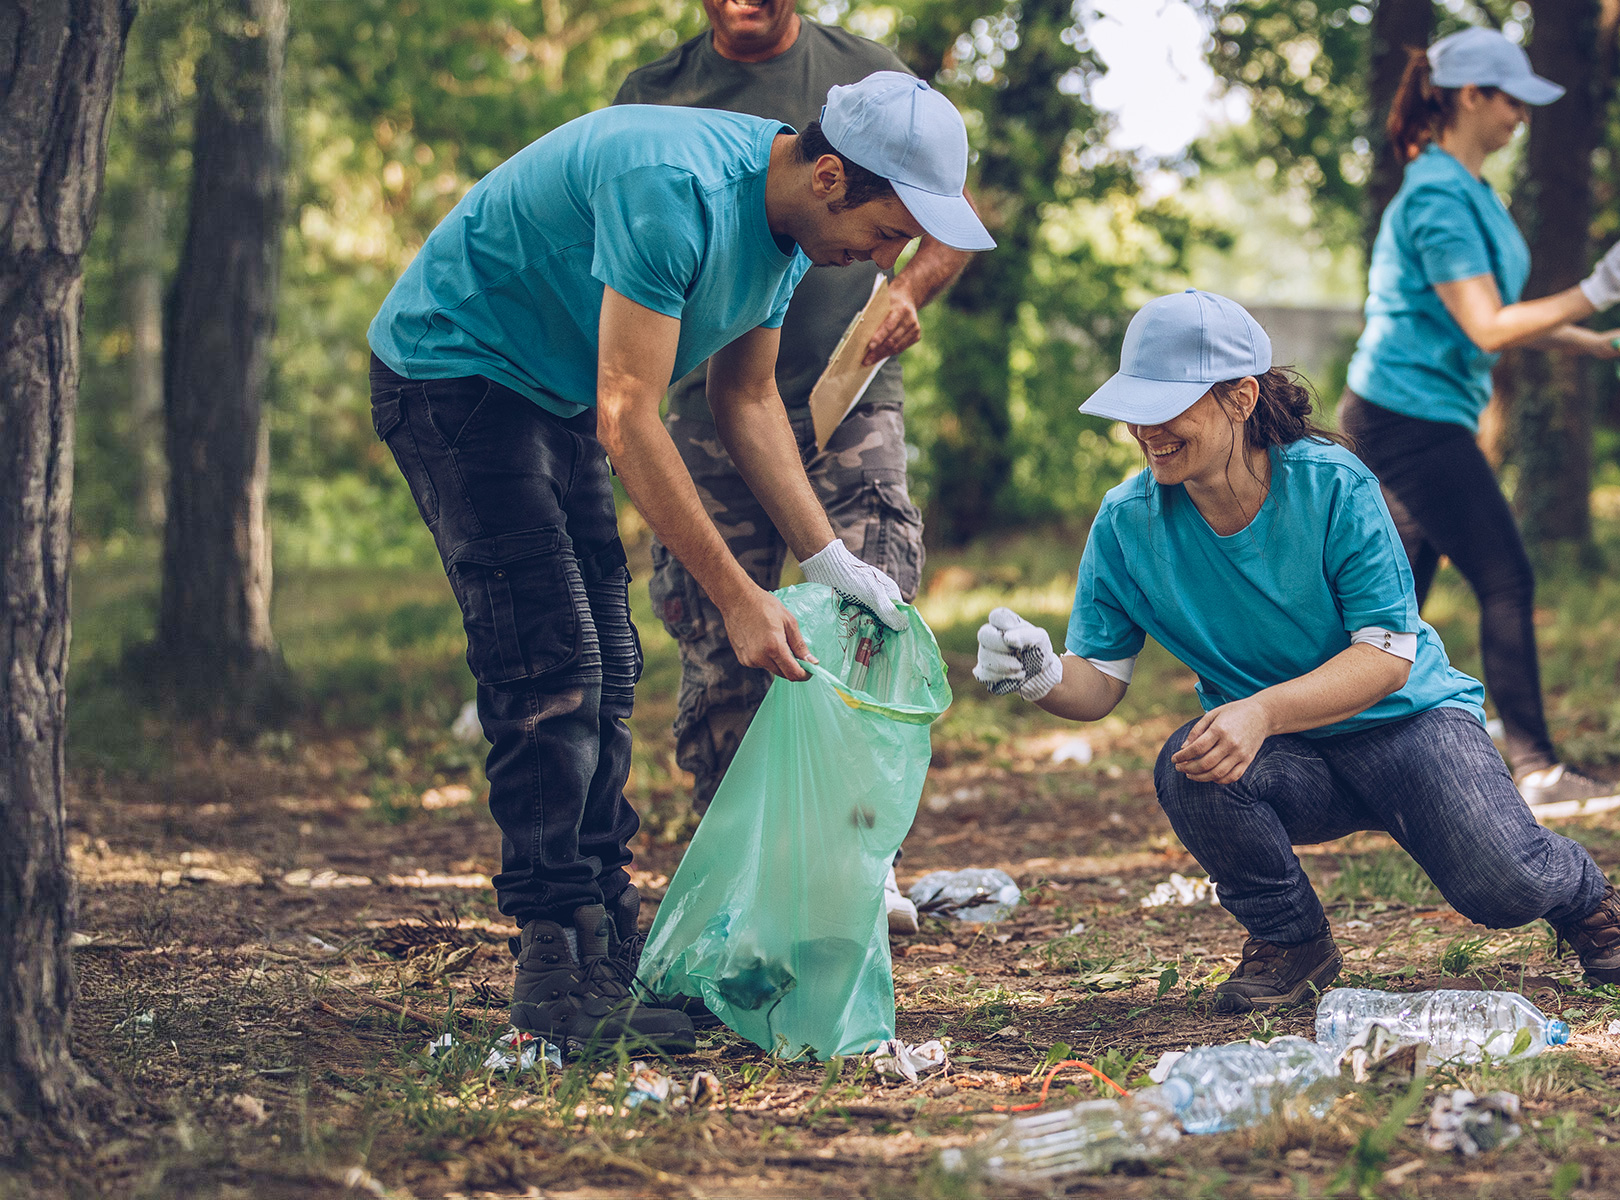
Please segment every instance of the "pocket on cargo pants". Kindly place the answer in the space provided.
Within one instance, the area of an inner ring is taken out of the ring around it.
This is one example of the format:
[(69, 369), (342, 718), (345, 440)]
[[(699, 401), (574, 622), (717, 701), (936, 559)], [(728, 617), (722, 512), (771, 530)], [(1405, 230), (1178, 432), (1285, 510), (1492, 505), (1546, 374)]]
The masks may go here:
[(468, 642), (467, 661), (478, 683), (497, 686), (553, 672), (575, 665), (581, 650), (581, 613), (590, 611), (583, 581), (571, 544), (562, 530), (552, 527), (511, 533), (470, 541), (457, 548), (446, 563), (448, 575), (461, 609)]

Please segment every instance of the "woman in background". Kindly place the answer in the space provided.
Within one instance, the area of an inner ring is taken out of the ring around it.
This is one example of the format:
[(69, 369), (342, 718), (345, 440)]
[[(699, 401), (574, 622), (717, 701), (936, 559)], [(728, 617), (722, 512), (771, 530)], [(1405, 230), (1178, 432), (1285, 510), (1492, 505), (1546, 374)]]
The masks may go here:
[(1534, 575), (1517, 525), (1490, 465), (1475, 442), (1480, 414), (1491, 396), (1491, 369), (1503, 348), (1526, 346), (1611, 358), (1619, 354), (1608, 335), (1572, 324), (1620, 301), (1620, 246), (1609, 251), (1589, 278), (1558, 294), (1520, 302), (1530, 263), (1526, 242), (1481, 172), (1486, 157), (1508, 145), (1530, 106), (1551, 104), (1565, 89), (1533, 73), (1524, 51), (1493, 30), (1475, 28), (1450, 35), (1411, 57), (1387, 124), (1391, 141), (1408, 163), (1401, 187), (1382, 217), (1370, 264), (1365, 328), (1352, 359), (1338, 419), (1383, 488), (1413, 572), (1418, 606), (1423, 605), (1442, 555), (1450, 559), (1471, 585), (1479, 602), (1484, 683), (1504, 726), (1507, 755), (1521, 793), (1531, 804), (1606, 796), (1617, 787), (1582, 776), (1559, 761), (1545, 720), (1533, 623)]

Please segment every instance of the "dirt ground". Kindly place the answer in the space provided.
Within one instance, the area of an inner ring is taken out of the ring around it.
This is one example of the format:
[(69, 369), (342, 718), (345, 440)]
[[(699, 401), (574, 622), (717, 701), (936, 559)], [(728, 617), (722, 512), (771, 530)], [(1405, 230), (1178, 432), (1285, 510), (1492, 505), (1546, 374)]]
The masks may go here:
[[(1081, 763), (1074, 728), (1036, 722), (987, 739), (943, 732), (900, 873), (903, 885), (935, 867), (1001, 866), (1025, 888), (1025, 903), (997, 926), (926, 919), (921, 934), (893, 940), (900, 1037), (953, 1039), (950, 1073), (913, 1085), (881, 1080), (866, 1061), (784, 1064), (725, 1032), (704, 1038), (696, 1055), (660, 1065), (682, 1085), (708, 1070), (721, 1088), (711, 1105), (625, 1107), (627, 1063), (508, 1075), (480, 1069), (481, 1049), (502, 1031), (512, 962), (487, 878), (498, 862), (495, 830), (448, 738), (393, 745), (306, 730), (265, 739), (255, 750), (181, 745), (172, 769), (146, 779), (79, 773), (71, 801), (72, 851), (82, 890), (77, 1046), (114, 1098), (103, 1134), (83, 1158), (33, 1175), (82, 1195), (251, 1197), (940, 1196), (999, 1194), (997, 1187), (940, 1173), (937, 1151), (969, 1144), (1002, 1120), (995, 1107), (1034, 1103), (1049, 1061), (1081, 1058), (1132, 1086), (1164, 1049), (1311, 1030), (1309, 1010), (1269, 1021), (1205, 1013), (1207, 989), (1235, 964), (1242, 933), (1218, 906), (1142, 908), (1140, 900), (1174, 870), (1197, 876), (1153, 800), (1149, 763), (1179, 716), (1166, 714), (1087, 727)], [(1165, 1162), (1074, 1182), (1070, 1194), (1108, 1196), (1620, 1196), (1620, 1061), (1619, 992), (1585, 990), (1544, 927), (1492, 934), (1453, 913), (1385, 838), (1363, 834), (1307, 858), (1347, 957), (1344, 982), (1403, 989), (1506, 980), (1575, 1028), (1570, 1046), (1524, 1064), (1432, 1074), (1426, 1096), (1353, 1088), (1322, 1121), (1274, 1121), (1245, 1133), (1183, 1140)], [(678, 774), (652, 769), (667, 750), (668, 713), (655, 706), (638, 720), (645, 747), (631, 791), (648, 819), (637, 845), (637, 883), (650, 901), (662, 896), (690, 828)], [(1437, 1091), (1458, 1082), (1514, 1090), (1525, 1102), (1525, 1136), (1476, 1160), (1424, 1150), (1417, 1128)], [(475, 1048), (460, 1059), (428, 1059), (426, 1042), (449, 1029)], [(1620, 844), (1598, 820), (1578, 833), (1610, 867)], [(1064, 1071), (1049, 1102), (1094, 1096), (1103, 1086)], [(952, 656), (953, 683), (963, 695), (968, 662)]]

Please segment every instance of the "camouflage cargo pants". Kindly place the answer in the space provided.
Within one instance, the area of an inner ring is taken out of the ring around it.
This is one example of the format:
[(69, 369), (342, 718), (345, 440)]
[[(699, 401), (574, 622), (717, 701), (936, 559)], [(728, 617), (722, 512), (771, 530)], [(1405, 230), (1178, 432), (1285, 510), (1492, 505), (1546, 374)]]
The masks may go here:
[[(857, 556), (892, 575), (908, 602), (918, 589), (924, 557), (921, 514), (908, 498), (902, 406), (892, 401), (858, 405), (833, 433), (825, 451), (817, 454), (807, 409), (789, 410), (808, 476), (837, 534)], [(766, 670), (742, 667), (732, 650), (720, 611), (662, 544), (655, 539), (650, 593), (654, 610), (679, 645), (682, 667), (675, 731), (678, 765), (694, 774), (693, 806), (705, 812), (773, 678)], [(672, 412), (665, 422), (711, 516), (738, 561), (759, 586), (774, 590), (779, 584), (787, 552), (785, 543), (722, 447), (711, 421)]]

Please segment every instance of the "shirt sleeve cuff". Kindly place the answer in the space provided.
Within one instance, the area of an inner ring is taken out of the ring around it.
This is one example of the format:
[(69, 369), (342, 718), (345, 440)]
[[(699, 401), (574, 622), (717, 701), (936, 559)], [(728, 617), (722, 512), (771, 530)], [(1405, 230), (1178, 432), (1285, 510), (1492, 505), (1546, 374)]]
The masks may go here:
[(1374, 626), (1367, 626), (1355, 631), (1351, 635), (1351, 644), (1368, 644), (1415, 664), (1418, 634), (1397, 632)]
[(1104, 660), (1096, 658), (1086, 658), (1084, 659), (1102, 673), (1118, 680), (1127, 685), (1131, 682), (1137, 655), (1118, 660)]

